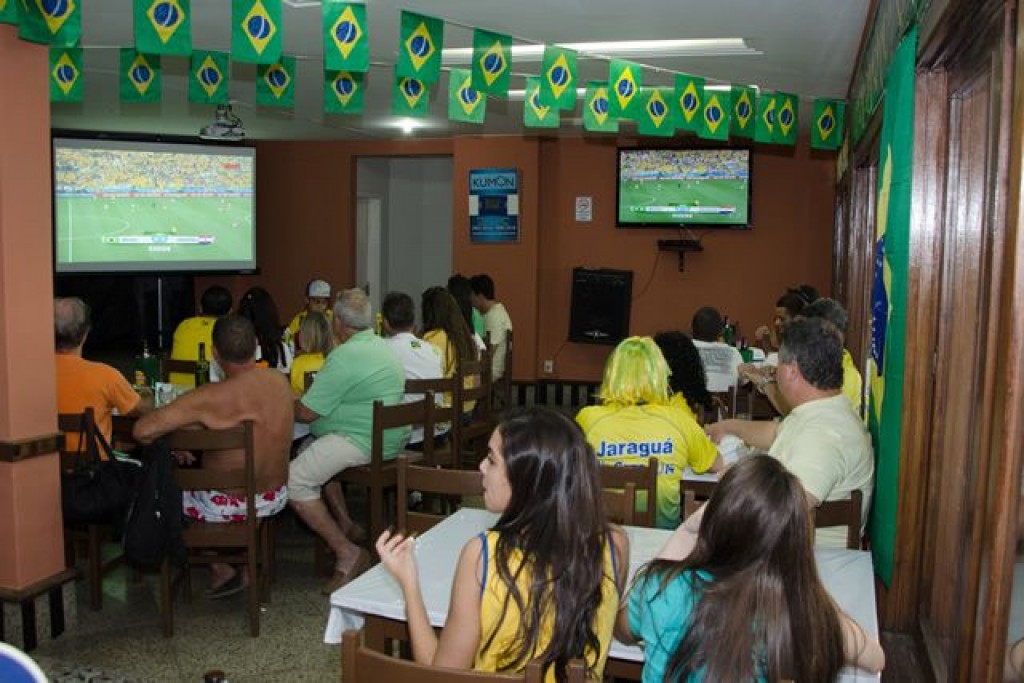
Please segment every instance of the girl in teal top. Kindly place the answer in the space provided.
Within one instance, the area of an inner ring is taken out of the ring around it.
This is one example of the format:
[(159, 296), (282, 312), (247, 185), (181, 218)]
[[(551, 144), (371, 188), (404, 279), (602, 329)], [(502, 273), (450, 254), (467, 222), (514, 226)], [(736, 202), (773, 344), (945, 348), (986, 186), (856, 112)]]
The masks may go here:
[[(640, 570), (617, 622), (617, 637), (626, 642), (642, 641), (645, 648), (644, 681), (834, 681), (846, 662), (875, 673), (885, 665), (881, 646), (835, 604), (820, 581), (813, 551), (813, 527), (804, 490), (798, 480), (771, 456), (750, 456), (728, 469), (705, 508), (692, 516), (677, 531), (659, 558)], [(700, 531), (692, 538), (695, 524)]]

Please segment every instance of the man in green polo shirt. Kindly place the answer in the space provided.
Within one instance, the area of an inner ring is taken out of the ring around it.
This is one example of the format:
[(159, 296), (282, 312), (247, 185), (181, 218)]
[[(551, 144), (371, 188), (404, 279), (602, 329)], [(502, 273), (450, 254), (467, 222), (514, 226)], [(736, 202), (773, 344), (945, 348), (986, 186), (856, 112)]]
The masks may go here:
[[(336, 556), (335, 574), (323, 590), (328, 595), (369, 566), (369, 555), (350, 540), (349, 535), (357, 536), (359, 531), (347, 513), (340, 487), (325, 488), (325, 483), (345, 468), (369, 464), (372, 433), (372, 404), (379, 399), (386, 405), (396, 405), (402, 400), (405, 382), (403, 366), (386, 342), (374, 334), (371, 304), (361, 288), (342, 291), (334, 306), (333, 327), (340, 344), (330, 353), (311, 387), (295, 404), (295, 421), (311, 423), (311, 432), (315, 439), (299, 453), (290, 466), (288, 486), (290, 502), (301, 518), (324, 539)], [(390, 459), (401, 451), (409, 437), (409, 429), (384, 432), (384, 459)], [(322, 493), (332, 502), (330, 512), (322, 499)]]

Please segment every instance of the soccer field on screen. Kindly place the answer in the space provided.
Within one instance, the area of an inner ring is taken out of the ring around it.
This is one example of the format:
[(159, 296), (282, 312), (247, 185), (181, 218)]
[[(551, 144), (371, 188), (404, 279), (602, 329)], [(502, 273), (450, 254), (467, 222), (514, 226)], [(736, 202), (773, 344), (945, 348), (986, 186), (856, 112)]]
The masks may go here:
[[(253, 256), (252, 231), (252, 197), (123, 198), (61, 197), (57, 198), (57, 261), (66, 264), (93, 263), (218, 262), (251, 260)], [(203, 243), (179, 243), (194, 240)]]
[(711, 180), (657, 180), (623, 181), (620, 187), (619, 204), (619, 222), (625, 224), (647, 223), (651, 224), (662, 223), (669, 225), (687, 224), (748, 225), (748, 181), (744, 179), (715, 179)]

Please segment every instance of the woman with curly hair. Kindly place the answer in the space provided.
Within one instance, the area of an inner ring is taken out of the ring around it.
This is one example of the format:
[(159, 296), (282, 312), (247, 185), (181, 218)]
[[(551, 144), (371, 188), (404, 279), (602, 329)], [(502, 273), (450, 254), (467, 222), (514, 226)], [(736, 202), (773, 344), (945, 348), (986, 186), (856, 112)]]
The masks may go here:
[(546, 681), (564, 681), (569, 660), (583, 658), (591, 681), (601, 679), (610, 643), (615, 615), (628, 570), (628, 540), (622, 531), (606, 522), (596, 462), (580, 430), (567, 418), (551, 410), (535, 408), (512, 415), (500, 423), (490, 439), (487, 455), (480, 465), (486, 510), (501, 514), (492, 528), (469, 541), (463, 548), (456, 568), (447, 622), (438, 638), (429, 623), (418, 579), (414, 538), (384, 532), (376, 544), (383, 565), (397, 580), (403, 592), (414, 661), (453, 668), (506, 672), (521, 672), (532, 659), (542, 660)]
[(700, 411), (712, 411), (714, 407), (714, 400), (707, 388), (706, 373), (697, 347), (689, 336), (681, 332), (662, 332), (655, 335), (654, 340), (662, 352), (670, 370), (669, 385), (672, 392), (671, 403), (688, 412), (693, 419), (697, 420)]
[(601, 405), (587, 407), (580, 411), (576, 418), (602, 465), (645, 465), (652, 456), (659, 461), (656, 525), (660, 528), (675, 529), (679, 522), (680, 510), (679, 482), (687, 466), (695, 472), (718, 471), (725, 465), (715, 446), (687, 410), (671, 403), (669, 391), (669, 367), (661, 351), (650, 337), (630, 337), (620, 343), (608, 359), (599, 393)]

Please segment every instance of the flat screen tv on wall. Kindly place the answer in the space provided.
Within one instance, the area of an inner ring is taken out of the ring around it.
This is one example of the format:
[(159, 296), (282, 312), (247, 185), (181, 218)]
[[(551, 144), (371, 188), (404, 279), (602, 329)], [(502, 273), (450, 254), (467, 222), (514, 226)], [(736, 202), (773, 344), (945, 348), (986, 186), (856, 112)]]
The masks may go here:
[(254, 193), (256, 151), (252, 148), (109, 139), (53, 138), (53, 170), (56, 272), (63, 273), (251, 271), (256, 269)]
[(617, 225), (624, 228), (641, 227), (696, 227), (746, 229), (750, 227), (750, 150), (726, 148), (706, 149), (623, 149), (618, 149), (617, 182)]

